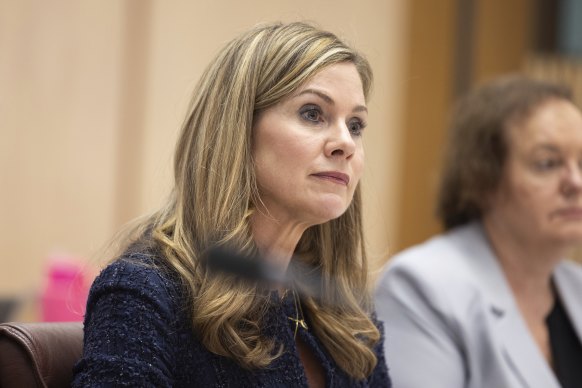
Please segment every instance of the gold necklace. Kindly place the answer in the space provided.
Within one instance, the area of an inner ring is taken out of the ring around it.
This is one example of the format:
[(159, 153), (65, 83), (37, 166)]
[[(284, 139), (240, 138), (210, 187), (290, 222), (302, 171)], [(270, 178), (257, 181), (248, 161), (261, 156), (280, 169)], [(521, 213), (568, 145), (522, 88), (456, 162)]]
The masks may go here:
[[(308, 327), (305, 321), (300, 301), (298, 301), (298, 297), (296, 292), (294, 288), (292, 288), (292, 292), (295, 308), (296, 314), (296, 318), (288, 317), (288, 319), (295, 323), (295, 326), (294, 337), (295, 339), (300, 325), (303, 329), (308, 330)], [(301, 318), (299, 318), (299, 315), (301, 315)]]

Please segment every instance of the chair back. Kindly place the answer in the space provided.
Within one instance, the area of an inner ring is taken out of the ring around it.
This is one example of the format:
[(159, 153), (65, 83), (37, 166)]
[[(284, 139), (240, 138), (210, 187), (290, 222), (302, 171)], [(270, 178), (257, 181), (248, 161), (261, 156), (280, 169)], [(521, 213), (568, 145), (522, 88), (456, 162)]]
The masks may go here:
[(13, 323), (0, 323), (0, 387), (6, 388), (13, 387), (70, 387), (72, 380), (72, 368), (82, 355), (83, 341), (83, 326), (81, 322), (29, 323)]

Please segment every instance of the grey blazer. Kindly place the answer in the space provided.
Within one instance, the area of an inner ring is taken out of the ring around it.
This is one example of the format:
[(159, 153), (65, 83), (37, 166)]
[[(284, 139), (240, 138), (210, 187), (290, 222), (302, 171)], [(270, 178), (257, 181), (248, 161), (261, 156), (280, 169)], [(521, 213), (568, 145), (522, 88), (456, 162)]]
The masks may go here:
[[(392, 259), (377, 288), (376, 305), (379, 318), (385, 322), (385, 354), (395, 388), (461, 388), (509, 388), (518, 387), (541, 388), (560, 388), (559, 383), (530, 334), (518, 310), (510, 289), (479, 223), (474, 223), (453, 230), (402, 252)], [(582, 340), (582, 266), (570, 261), (563, 261), (555, 268), (554, 279), (557, 289), (578, 336)]]

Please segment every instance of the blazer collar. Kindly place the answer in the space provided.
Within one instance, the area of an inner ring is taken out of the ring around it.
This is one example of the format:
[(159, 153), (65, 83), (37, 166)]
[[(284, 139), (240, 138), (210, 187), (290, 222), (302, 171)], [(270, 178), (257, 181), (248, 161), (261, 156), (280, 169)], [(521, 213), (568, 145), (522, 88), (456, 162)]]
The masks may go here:
[(481, 223), (475, 222), (464, 227), (454, 238), (459, 239), (458, 244), (464, 245), (464, 251), (468, 253), (467, 261), (468, 266), (473, 271), (482, 291), (491, 307), (491, 313), (495, 316), (500, 318), (504, 316), (507, 311), (514, 308), (515, 302), (511, 291), (497, 259), (493, 252)]
[(582, 267), (572, 262), (562, 261), (556, 268), (553, 275), (556, 288), (565, 309), (577, 335), (582, 343), (582, 306), (581, 302), (582, 292)]
[[(475, 276), (488, 303), (493, 325), (500, 339), (503, 354), (507, 361), (508, 366), (522, 382), (524, 387), (560, 388), (560, 386), (556, 378), (533, 339), (518, 309), (509, 285), (488, 240), (483, 227), (480, 223), (474, 223), (467, 226), (463, 233), (458, 236), (470, 251), (469, 265), (474, 270)], [(578, 323), (582, 323), (581, 318)]]

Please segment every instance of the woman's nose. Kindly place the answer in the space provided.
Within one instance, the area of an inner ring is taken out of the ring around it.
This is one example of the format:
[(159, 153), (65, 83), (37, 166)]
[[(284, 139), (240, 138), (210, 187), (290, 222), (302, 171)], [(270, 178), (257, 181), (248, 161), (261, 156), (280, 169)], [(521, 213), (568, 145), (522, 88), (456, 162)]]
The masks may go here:
[(330, 131), (330, 135), (326, 145), (326, 155), (330, 157), (342, 157), (348, 159), (353, 155), (356, 149), (355, 141), (349, 129), (345, 123), (333, 125)]
[(576, 162), (568, 166), (568, 170), (562, 186), (563, 191), (566, 195), (571, 196), (575, 194), (579, 194), (582, 190), (582, 167)]

